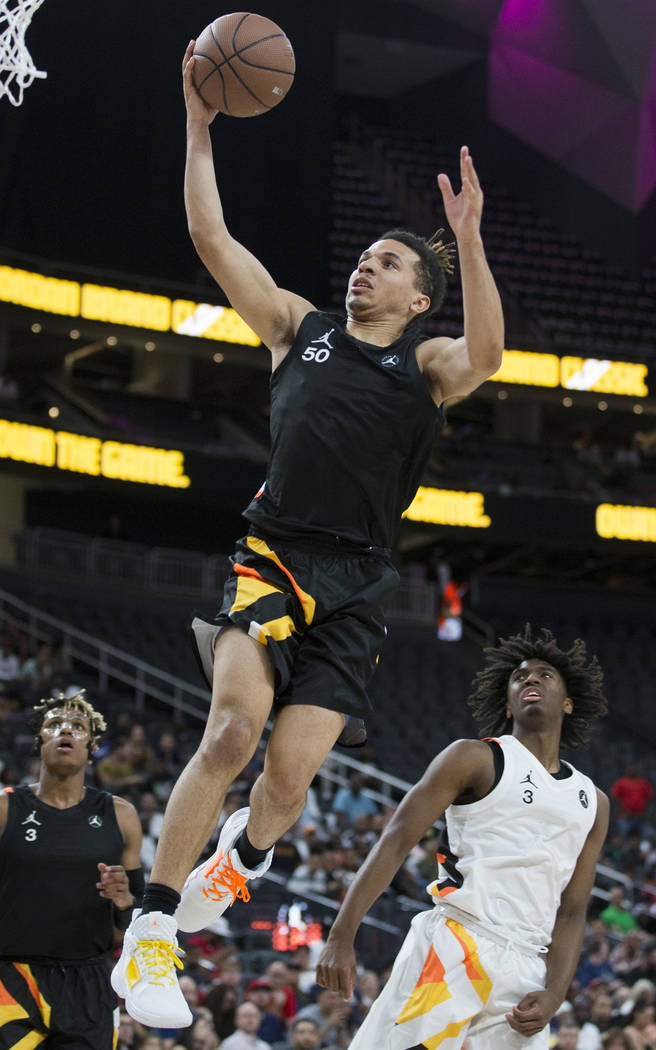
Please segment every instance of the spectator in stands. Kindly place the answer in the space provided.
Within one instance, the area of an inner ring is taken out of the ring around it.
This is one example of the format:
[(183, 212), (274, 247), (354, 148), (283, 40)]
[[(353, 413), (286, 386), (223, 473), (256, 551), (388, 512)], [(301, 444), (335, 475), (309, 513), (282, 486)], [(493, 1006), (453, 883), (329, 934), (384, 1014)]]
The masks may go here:
[(378, 812), (378, 807), (375, 801), (362, 791), (366, 778), (360, 773), (354, 770), (349, 777), (349, 785), (338, 790), (335, 795), (332, 805), (332, 811), (337, 814), (339, 826), (353, 825), (357, 817), (363, 814), (372, 816)]
[(268, 977), (259, 977), (249, 982), (246, 989), (245, 1000), (254, 1003), (260, 1011), (261, 1018), (257, 1033), (258, 1037), (271, 1044), (284, 1040), (287, 1028), (278, 1011), (274, 1002), (273, 990)]
[(602, 1050), (632, 1050), (632, 1048), (625, 1030), (619, 1027), (611, 1027), (605, 1034), (602, 1039)]
[(161, 829), (163, 814), (160, 809), (157, 799), (154, 793), (150, 791), (143, 791), (140, 796), (138, 810), (143, 834), (141, 860), (146, 874), (150, 873), (157, 843)]
[(625, 934), (637, 928), (637, 921), (633, 916), (625, 898), (625, 888), (621, 883), (612, 888), (608, 905), (600, 914), (600, 918), (609, 929)]
[(226, 983), (231, 985), (238, 991), (238, 995), (241, 996), (244, 977), (243, 970), (239, 957), (235, 955), (230, 955), (221, 961), (219, 978), (222, 983)]
[(165, 1050), (165, 1045), (161, 1036), (153, 1032), (152, 1032), (145, 1035), (139, 1043), (139, 1050)]
[(376, 999), (380, 993), (381, 985), (380, 979), (377, 973), (372, 970), (366, 970), (358, 975), (355, 987), (354, 992), (358, 1005), (358, 1012), (360, 1023), (367, 1014)]
[(647, 816), (649, 803), (654, 796), (654, 792), (651, 784), (647, 778), (641, 775), (636, 763), (629, 763), (623, 775), (614, 781), (610, 790), (611, 799), (616, 800), (618, 825), (622, 834), (627, 835), (630, 831), (641, 835)]
[(136, 771), (131, 759), (131, 748), (126, 738), (120, 738), (115, 742), (109, 755), (100, 761), (95, 768), (95, 775), (100, 785), (107, 790), (120, 793), (129, 788), (142, 786), (144, 782), (143, 774)]
[(579, 1044), (579, 1027), (575, 1021), (564, 1020), (557, 1027), (555, 1035), (555, 1040), (553, 1044), (554, 1050), (578, 1050)]
[(297, 1011), (313, 1001), (311, 997), (300, 985), (304, 967), (296, 953), (286, 959), (287, 977), (287, 984), (293, 993)]
[(156, 756), (154, 748), (148, 743), (144, 726), (139, 723), (135, 723), (130, 728), (127, 740), (128, 745), (127, 752), (134, 771), (142, 776), (142, 784), (149, 784), (161, 768)]
[(647, 1030), (654, 1022), (654, 1004), (649, 1002), (641, 1001), (636, 1003), (630, 1013), (625, 1031), (631, 1050), (655, 1050), (656, 1045)]
[(609, 995), (603, 994), (596, 996), (592, 1002), (586, 993), (582, 992), (576, 996), (572, 1005), (573, 1021), (579, 1026), (579, 1033), (577, 1045), (577, 1050), (600, 1050), (601, 1042), (601, 1034), (599, 1026), (592, 1018), (592, 1011), (598, 1002), (602, 1004), (598, 1012), (599, 1017), (604, 1015), (604, 1003), (607, 1004), (608, 1022), (607, 1027), (610, 1022), (611, 1008), (611, 999)]
[(342, 998), (338, 992), (326, 988), (320, 990), (316, 1003), (305, 1007), (297, 1015), (297, 1020), (312, 1019), (318, 1027), (319, 1041), (319, 1046), (335, 1046), (341, 1049), (349, 1046), (351, 1030), (350, 1022), (351, 1007), (350, 1003)]
[(627, 832), (623, 845), (616, 856), (616, 864), (620, 871), (630, 879), (635, 881), (641, 878), (644, 872), (646, 858), (646, 854), (643, 850), (642, 836), (640, 832), (634, 830)]
[(322, 846), (314, 845), (311, 850), (307, 862), (299, 865), (293, 872), (288, 884), (289, 892), (294, 893), (304, 894), (311, 893), (325, 895), (328, 887), (328, 875), (325, 869), (324, 857), (326, 852)]
[(16, 682), (19, 677), (20, 671), (20, 663), (19, 658), (6, 632), (0, 634), (0, 681), (10, 683)]
[(266, 976), (270, 983), (272, 991), (272, 1007), (286, 1024), (296, 1015), (297, 1007), (293, 990), (289, 983), (286, 962), (280, 959), (269, 963), (266, 970)]
[(594, 980), (612, 981), (615, 977), (615, 973), (610, 961), (610, 945), (608, 939), (602, 936), (596, 936), (590, 942), (587, 949), (587, 956), (582, 956), (576, 975), (581, 987), (585, 989)]
[(237, 1008), (235, 1020), (236, 1026), (235, 1031), (221, 1043), (222, 1050), (270, 1050), (270, 1045), (256, 1035), (261, 1021), (261, 1011), (251, 1002), (244, 1002)]
[[(505, 331), (501, 301), (485, 255), (480, 229), (484, 196), (467, 146), (460, 150), (460, 191), (455, 194), (447, 174), (437, 176), (446, 217), (457, 242), (463, 291), (465, 336), (429, 338), (412, 326), (439, 309), (452, 259), (437, 235), (429, 242), (403, 231), (390, 231), (362, 252), (347, 288), (345, 325), (317, 311), (309, 301), (278, 287), (259, 261), (229, 234), (223, 217), (212, 159), (209, 125), (217, 114), (206, 106), (193, 83), (193, 48), (190, 44), (183, 65), (188, 137), (185, 199), (190, 231), (198, 252), (236, 310), (271, 350), (275, 370), (271, 422), (274, 438), (267, 480), (245, 513), (255, 531), (241, 541), (224, 593), (224, 606), (213, 622), (194, 621), (198, 652), (213, 698), (204, 739), (173, 791), (143, 907), (126, 939), (119, 972), (123, 972), (142, 941), (167, 944), (173, 979), (175, 930), (195, 931), (218, 917), (238, 896), (248, 901), (247, 879), (260, 877), (272, 861), (274, 843), (300, 817), (308, 788), (335, 741), (363, 744), (366, 732), (362, 719), (369, 709), (366, 689), (384, 640), (382, 599), (399, 581), (388, 553), (442, 422), (441, 404), (473, 390), (500, 368)], [(227, 787), (250, 760), (276, 699), (276, 712), (264, 769), (250, 795), (250, 806), (224, 826), (215, 856), (188, 874), (213, 832)], [(129, 992), (128, 1010), (147, 1000), (148, 1009), (165, 1017), (183, 1004), (157, 974), (144, 971)]]
[(199, 1017), (195, 1022), (192, 1029), (191, 1038), (191, 1050), (216, 1050), (220, 1045), (220, 1041), (210, 1021), (204, 1017)]
[[(485, 650), (486, 665), (477, 676), (471, 704), (488, 740), (459, 740), (440, 753), (405, 799), (353, 882), (331, 930), (317, 970), (318, 982), (346, 996), (352, 995), (356, 965), (353, 941), (364, 915), (388, 885), (409, 851), (445, 811), (448, 837), (440, 854), (440, 878), (429, 888), (436, 906), (415, 917), (390, 977), (357, 1034), (350, 1050), (363, 1050), (392, 1041), (399, 1050), (421, 1044), (436, 1044), (451, 1030), (459, 1042), (493, 1046), (518, 1045), (514, 1032), (527, 1039), (543, 1031), (565, 998), (577, 964), (597, 859), (607, 831), (609, 801), (586, 777), (559, 759), (560, 748), (583, 743), (589, 723), (607, 710), (597, 658), (588, 663), (585, 645), (579, 638), (568, 652), (561, 651), (549, 630), (534, 636), (529, 624), (524, 632)], [(442, 979), (445, 965), (449, 965), (451, 996), (444, 998)], [(482, 997), (471, 987), (485, 973), (486, 991)], [(469, 961), (476, 954), (476, 979), (470, 975)]]
[(118, 1028), (116, 1050), (136, 1050), (137, 1042), (137, 1026), (135, 1021), (125, 1010), (121, 1009), (119, 1015), (119, 1024)]
[(235, 1015), (237, 1004), (237, 994), (234, 986), (220, 982), (211, 987), (205, 996), (204, 1005), (210, 1010), (215, 1030), (222, 1041), (235, 1031)]
[(319, 1029), (317, 1023), (309, 1017), (297, 1018), (292, 1021), (287, 1041), (274, 1045), (274, 1050), (318, 1050), (320, 1043), (320, 1038)]

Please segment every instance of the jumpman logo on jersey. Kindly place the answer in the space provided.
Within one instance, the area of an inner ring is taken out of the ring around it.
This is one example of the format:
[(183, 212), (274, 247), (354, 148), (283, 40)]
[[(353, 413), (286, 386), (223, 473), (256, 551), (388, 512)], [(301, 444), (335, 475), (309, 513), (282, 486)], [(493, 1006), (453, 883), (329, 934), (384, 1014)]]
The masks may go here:
[(519, 782), (522, 784), (529, 784), (534, 788), (538, 787), (534, 783), (531, 778), (531, 775), (532, 769), (522, 781)]
[(36, 818), (36, 810), (33, 810), (31, 814), (22, 822), (22, 825), (33, 824), (38, 825), (36, 826), (41, 826), (41, 822)]
[(94, 815), (89, 816), (88, 821), (89, 826), (94, 827), (102, 827), (102, 820), (100, 816), (96, 814), (92, 814)]
[(314, 344), (325, 344), (327, 349), (334, 349), (331, 344), (329, 340), (335, 329), (334, 328), (326, 332), (323, 336), (322, 336), (312, 340), (311, 343)]

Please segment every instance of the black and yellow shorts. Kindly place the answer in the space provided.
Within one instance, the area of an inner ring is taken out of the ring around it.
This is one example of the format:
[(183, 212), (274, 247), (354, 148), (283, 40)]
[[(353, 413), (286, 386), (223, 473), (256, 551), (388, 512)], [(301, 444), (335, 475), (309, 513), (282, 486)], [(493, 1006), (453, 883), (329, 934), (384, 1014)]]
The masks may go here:
[(365, 689), (378, 661), (385, 636), (382, 600), (397, 585), (399, 577), (386, 552), (378, 548), (355, 552), (293, 545), (251, 534), (239, 541), (232, 562), (232, 571), (225, 584), (223, 604), (215, 619), (219, 627), (236, 626), (268, 648), (275, 675), (275, 701), (277, 707), (294, 704), (313, 705), (364, 718), (372, 708)]
[(48, 1050), (113, 1050), (117, 1040), (117, 1001), (110, 984), (110, 964), (105, 958), (78, 963), (39, 963), (0, 961), (0, 1050), (29, 1050), (42, 1046)]

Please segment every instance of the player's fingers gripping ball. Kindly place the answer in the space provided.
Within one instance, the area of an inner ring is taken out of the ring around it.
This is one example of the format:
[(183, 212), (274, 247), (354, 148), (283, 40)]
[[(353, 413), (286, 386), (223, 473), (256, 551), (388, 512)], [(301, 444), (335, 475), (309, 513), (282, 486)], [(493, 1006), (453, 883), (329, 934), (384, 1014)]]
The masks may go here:
[(193, 80), (202, 98), (209, 107), (229, 116), (249, 117), (265, 113), (279, 104), (291, 88), (295, 72), (295, 58), (291, 44), (284, 32), (270, 19), (256, 14), (237, 12), (219, 17), (204, 29), (196, 41), (194, 51)]

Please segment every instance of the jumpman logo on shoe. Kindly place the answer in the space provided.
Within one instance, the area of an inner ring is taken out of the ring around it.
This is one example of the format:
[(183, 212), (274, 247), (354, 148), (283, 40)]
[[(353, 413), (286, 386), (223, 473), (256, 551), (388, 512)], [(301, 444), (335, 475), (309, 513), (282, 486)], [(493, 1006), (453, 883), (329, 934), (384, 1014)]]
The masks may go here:
[(33, 810), (31, 814), (22, 822), (22, 825), (33, 824), (38, 826), (42, 826), (41, 822), (36, 818), (36, 810)]

